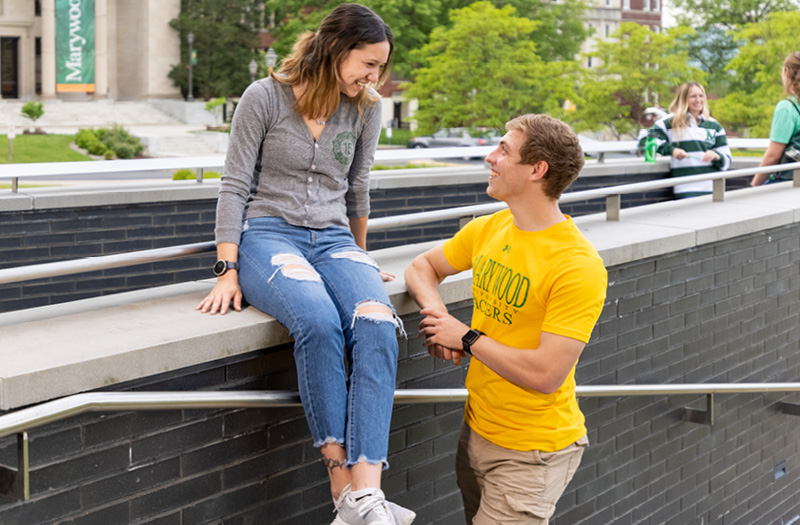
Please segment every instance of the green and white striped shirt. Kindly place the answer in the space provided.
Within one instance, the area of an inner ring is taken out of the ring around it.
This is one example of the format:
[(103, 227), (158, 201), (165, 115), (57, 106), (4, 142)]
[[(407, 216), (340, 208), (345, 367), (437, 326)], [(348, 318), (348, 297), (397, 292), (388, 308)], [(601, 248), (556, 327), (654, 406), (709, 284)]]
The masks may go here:
[[(672, 126), (674, 114), (670, 114), (655, 123), (653, 127), (656, 132), (657, 145), (659, 154), (671, 156), (674, 148), (680, 148), (687, 152), (687, 157), (681, 160), (671, 157), (671, 176), (677, 177), (701, 174), (727, 170), (731, 164), (731, 152), (727, 142), (725, 130), (716, 120), (710, 117), (706, 119), (701, 113), (698, 122), (691, 113), (686, 115), (690, 125), (682, 130), (680, 137), (676, 137)], [(711, 193), (713, 189), (713, 181), (703, 181), (676, 185), (673, 192), (677, 195), (688, 193)], [(707, 150), (712, 150), (718, 154), (720, 159), (710, 162), (705, 162), (701, 159)]]

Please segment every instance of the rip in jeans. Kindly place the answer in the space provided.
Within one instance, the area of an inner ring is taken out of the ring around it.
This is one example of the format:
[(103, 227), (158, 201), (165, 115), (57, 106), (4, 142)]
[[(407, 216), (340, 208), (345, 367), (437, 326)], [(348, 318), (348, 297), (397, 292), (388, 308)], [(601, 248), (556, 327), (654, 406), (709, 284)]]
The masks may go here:
[(321, 277), (306, 259), (299, 255), (288, 253), (274, 255), (271, 260), (271, 264), (277, 267), (275, 271), (270, 277), (268, 282), (271, 282), (275, 275), (280, 271), (285, 277), (300, 281), (306, 281), (321, 282)]
[(369, 320), (373, 322), (388, 322), (393, 324), (403, 337), (407, 337), (402, 321), (395, 313), (392, 308), (376, 300), (366, 300), (357, 304), (355, 310), (351, 327), (355, 327), (355, 323), (358, 318)]
[(339, 259), (349, 259), (353, 261), (365, 264), (371, 266), (375, 268), (379, 268), (377, 263), (367, 254), (361, 251), (355, 250), (350, 250), (337, 253), (331, 255), (332, 258)]

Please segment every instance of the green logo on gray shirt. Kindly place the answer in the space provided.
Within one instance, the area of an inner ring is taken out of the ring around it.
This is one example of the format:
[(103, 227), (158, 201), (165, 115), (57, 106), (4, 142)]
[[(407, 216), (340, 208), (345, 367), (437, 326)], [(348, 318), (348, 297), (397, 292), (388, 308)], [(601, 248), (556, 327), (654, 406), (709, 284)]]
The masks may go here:
[(333, 143), (333, 152), (335, 157), (341, 164), (346, 165), (351, 161), (354, 153), (356, 141), (356, 136), (350, 132), (342, 132), (337, 135)]

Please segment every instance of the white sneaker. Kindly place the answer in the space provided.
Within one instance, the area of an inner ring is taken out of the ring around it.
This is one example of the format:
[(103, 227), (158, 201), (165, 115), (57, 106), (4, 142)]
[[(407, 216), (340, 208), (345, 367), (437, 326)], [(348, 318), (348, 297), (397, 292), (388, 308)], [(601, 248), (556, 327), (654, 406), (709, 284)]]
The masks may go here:
[(345, 497), (341, 498), (341, 503), (337, 510), (337, 516), (331, 525), (397, 525), (387, 507), (384, 494), (381, 490), (377, 490), (374, 494), (355, 500), (349, 494)]
[[(399, 505), (387, 500), (384, 500), (389, 511), (395, 521), (396, 525), (411, 525), (416, 517), (416, 513)], [(347, 494), (349, 494), (351, 490), (351, 484), (347, 484), (344, 488), (341, 493), (338, 500), (334, 501), (335, 511), (339, 511), (338, 510)]]

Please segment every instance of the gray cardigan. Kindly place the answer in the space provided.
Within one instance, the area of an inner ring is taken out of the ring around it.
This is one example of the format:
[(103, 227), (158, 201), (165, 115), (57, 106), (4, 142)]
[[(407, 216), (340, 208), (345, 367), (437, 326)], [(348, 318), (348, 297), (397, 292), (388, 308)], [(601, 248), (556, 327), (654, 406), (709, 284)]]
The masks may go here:
[(317, 229), (333, 226), (349, 227), (349, 218), (369, 216), (369, 174), (381, 128), (381, 107), (379, 102), (368, 108), (360, 116), (355, 102), (343, 95), (336, 111), (328, 120), (318, 140), (314, 141), (302, 116), (293, 109), (295, 98), (291, 87), (267, 77), (251, 84), (241, 98), (235, 112), (219, 193), (215, 234), (217, 243), (228, 242), (239, 244), (243, 219), (269, 216), (282, 218), (293, 225)]

